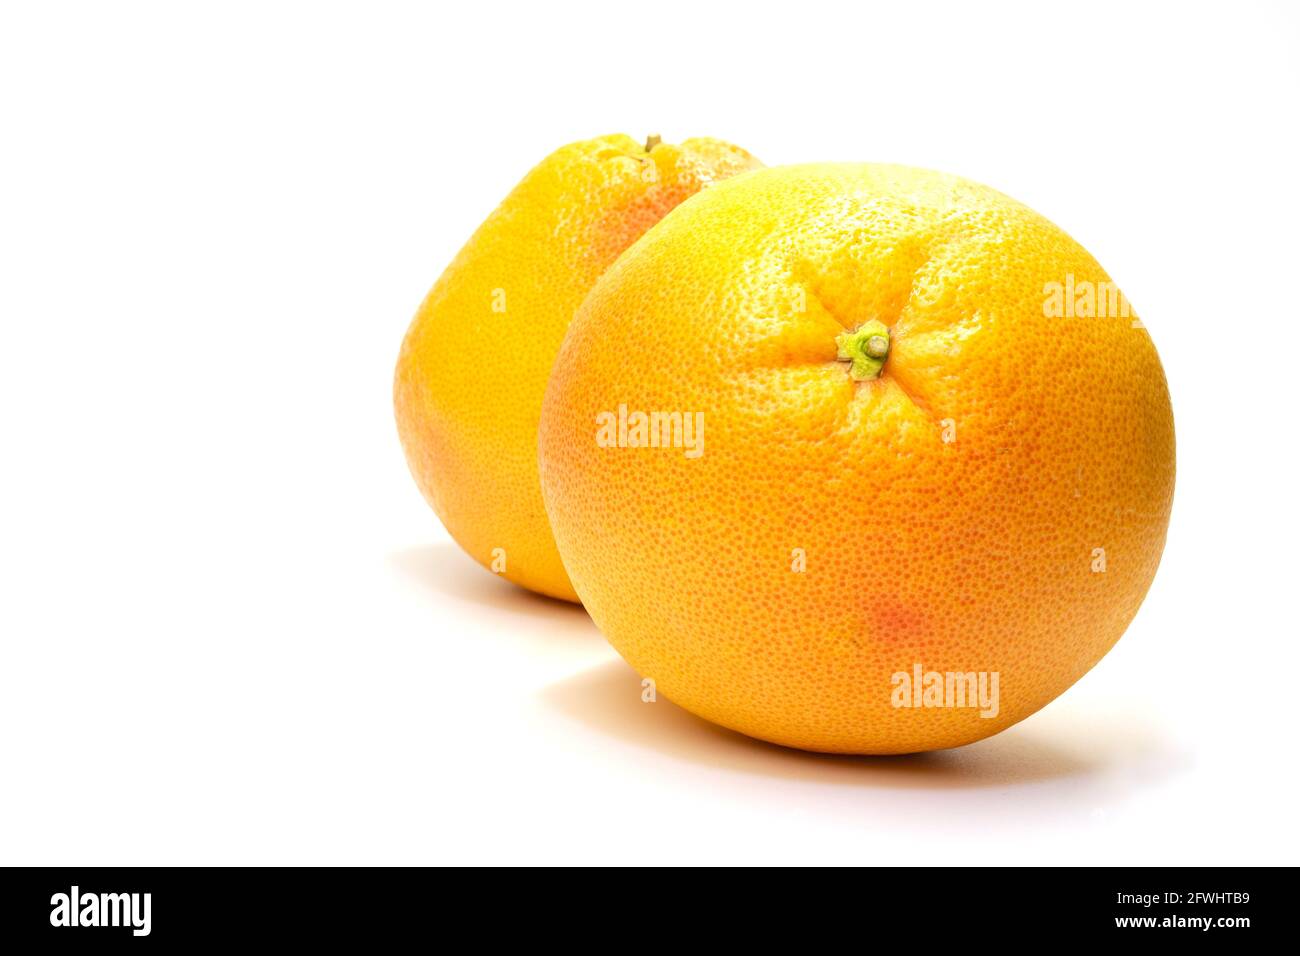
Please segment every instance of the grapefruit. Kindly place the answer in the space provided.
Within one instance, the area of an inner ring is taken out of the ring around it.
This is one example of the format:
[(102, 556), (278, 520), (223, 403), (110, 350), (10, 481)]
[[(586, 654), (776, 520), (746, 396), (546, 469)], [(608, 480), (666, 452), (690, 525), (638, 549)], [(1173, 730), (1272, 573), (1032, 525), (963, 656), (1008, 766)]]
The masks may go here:
[(1150, 586), (1163, 548), (1174, 486), (1174, 428), (1165, 377), (1150, 335), (1093, 256), (1047, 219), (997, 191), (950, 175), (896, 166), (823, 164), (767, 169), (725, 182), (683, 203), (630, 248), (596, 283), (568, 328), (545, 396), (538, 443), (544, 501), (568, 575), (592, 618), (623, 657), (670, 700), (709, 720), (760, 739), (814, 751), (885, 754), (954, 747), (992, 735), (1042, 708), (1094, 666), (1124, 632)]
[(432, 288), (408, 328), (397, 363), (394, 393), (398, 430), (414, 481), (455, 540), (476, 560), (515, 583), (553, 597), (577, 600), (553, 541), (542, 503), (537, 471), (536, 430), (547, 377), (569, 321), (591, 286), (620, 253), (682, 200), (714, 182), (759, 165), (746, 151), (714, 139), (689, 139), (676, 146), (652, 137), (644, 146), (621, 134), (571, 144), (552, 153), (527, 175), (474, 234)]

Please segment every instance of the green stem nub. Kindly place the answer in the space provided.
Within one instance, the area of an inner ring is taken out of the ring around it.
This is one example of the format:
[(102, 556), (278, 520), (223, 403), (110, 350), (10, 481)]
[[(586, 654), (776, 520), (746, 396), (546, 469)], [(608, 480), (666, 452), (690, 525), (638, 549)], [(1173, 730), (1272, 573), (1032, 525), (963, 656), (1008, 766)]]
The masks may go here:
[(850, 362), (850, 376), (855, 381), (873, 380), (878, 377), (887, 359), (890, 347), (890, 339), (888, 327), (878, 320), (871, 320), (853, 331), (840, 334), (836, 337), (837, 359)]

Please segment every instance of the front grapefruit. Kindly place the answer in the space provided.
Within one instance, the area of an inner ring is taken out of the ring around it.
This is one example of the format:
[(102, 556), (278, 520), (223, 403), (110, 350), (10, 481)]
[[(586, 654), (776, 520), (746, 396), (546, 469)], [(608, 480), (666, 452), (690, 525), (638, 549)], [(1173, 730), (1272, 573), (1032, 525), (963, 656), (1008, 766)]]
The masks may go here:
[[(1152, 581), (1164, 542), (1174, 486), (1174, 429), (1165, 377), (1149, 335), (1090, 254), (1041, 215), (991, 189), (948, 175), (887, 165), (812, 165), (757, 171), (689, 200), (652, 229), (595, 285), (570, 326), (545, 395), (539, 446), (543, 493), (560, 552), (583, 604), (617, 650), (666, 697), (709, 720), (765, 740), (823, 752), (899, 753), (957, 746), (991, 735), (1043, 707), (1094, 666), (1124, 632)], [(966, 706), (944, 692), (969, 675), (998, 675), (995, 705)]]

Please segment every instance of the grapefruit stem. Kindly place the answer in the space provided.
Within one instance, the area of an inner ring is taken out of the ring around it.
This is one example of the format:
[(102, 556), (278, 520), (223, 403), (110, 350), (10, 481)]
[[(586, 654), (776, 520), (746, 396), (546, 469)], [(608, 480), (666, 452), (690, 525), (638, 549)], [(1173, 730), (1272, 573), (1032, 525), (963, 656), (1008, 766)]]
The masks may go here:
[(889, 353), (891, 342), (888, 327), (878, 320), (871, 320), (851, 332), (842, 333), (836, 337), (837, 359), (850, 363), (850, 377), (856, 381), (876, 380), (882, 370)]
[(662, 141), (661, 136), (657, 134), (652, 134), (647, 137), (644, 149), (647, 153), (652, 151), (655, 146), (659, 145)]

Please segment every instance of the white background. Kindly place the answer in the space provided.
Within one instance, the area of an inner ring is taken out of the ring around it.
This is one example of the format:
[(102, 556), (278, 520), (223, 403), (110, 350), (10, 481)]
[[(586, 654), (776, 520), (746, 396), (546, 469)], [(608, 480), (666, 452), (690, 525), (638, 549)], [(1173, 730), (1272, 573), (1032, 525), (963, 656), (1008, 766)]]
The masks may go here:
[[(1297, 647), (1296, 263), (1300, 261), (1297, 16), (1295, 5), (1082, 3), (1059, 6), (657, 3), (551, 4), (6, 4), (0, 14), (0, 474), (0, 863), (41, 864), (565, 862), (1298, 863), (1295, 806)], [(1006, 191), (1060, 223), (1100, 259), (1134, 302), (1161, 351), (1173, 395), (1180, 458), (1175, 508), (1163, 565), (1141, 613), (1117, 648), (1066, 696), (1003, 735), (958, 751), (891, 759), (830, 758), (782, 750), (709, 727), (666, 702), (641, 704), (638, 684), (580, 609), (529, 596), (482, 571), (451, 543), (409, 480), (391, 416), (391, 375), (400, 339), (422, 295), (475, 227), (532, 165), (561, 143), (612, 132), (729, 138), (772, 165), (813, 160), (893, 161), (954, 171)]]

